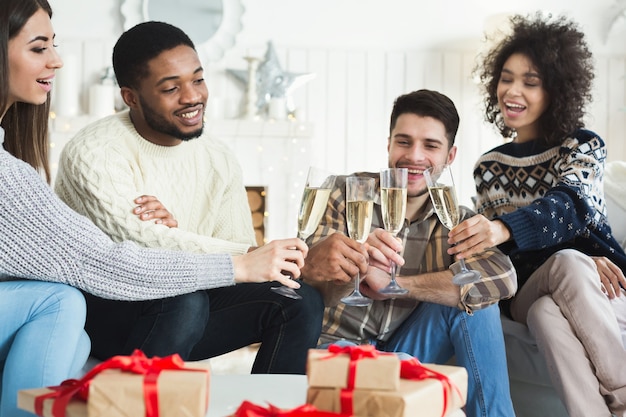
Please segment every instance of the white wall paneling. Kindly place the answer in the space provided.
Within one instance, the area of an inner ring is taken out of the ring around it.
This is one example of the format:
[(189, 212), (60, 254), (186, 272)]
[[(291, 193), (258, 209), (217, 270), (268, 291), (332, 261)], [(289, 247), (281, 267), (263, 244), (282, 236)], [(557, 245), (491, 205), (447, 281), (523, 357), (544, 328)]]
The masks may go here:
[(326, 141), (325, 152), (321, 155), (322, 159), (330, 169), (336, 172), (340, 172), (347, 169), (346, 158), (347, 151), (346, 146), (346, 140), (347, 126), (355, 121), (347, 119), (348, 101), (351, 101), (350, 92), (348, 89), (348, 78), (351, 75), (346, 54), (342, 51), (329, 51), (328, 56), (326, 102), (325, 102), (327, 122), (324, 130), (326, 135), (324, 138), (318, 136), (315, 140), (315, 142), (322, 140)]
[[(287, 48), (274, 44), (284, 70), (303, 73), (315, 73), (317, 77), (294, 92), (293, 99), (305, 122), (312, 124), (306, 162), (333, 170), (338, 173), (348, 173), (360, 170), (377, 171), (386, 164), (386, 143), (390, 111), (394, 100), (400, 94), (421, 88), (435, 89), (447, 94), (457, 105), (461, 118), (461, 126), (457, 137), (458, 153), (455, 165), (461, 202), (469, 205), (474, 188), (471, 172), (473, 164), (480, 154), (501, 143), (500, 137), (483, 120), (481, 102), (477, 87), (471, 79), (475, 53), (471, 51), (386, 51), (379, 49)], [(596, 77), (594, 87), (594, 101), (589, 108), (588, 127), (601, 135), (609, 145), (609, 160), (626, 159), (626, 146), (624, 142), (626, 127), (626, 92), (624, 81), (626, 70), (626, 56), (596, 56)], [(227, 68), (246, 69), (245, 49), (235, 49), (228, 52), (222, 61), (207, 66), (206, 76), (211, 96), (219, 99), (226, 116), (234, 118), (245, 94), (244, 88), (225, 72)], [(84, 106), (86, 102), (84, 95), (90, 85), (110, 62), (110, 42), (71, 42), (72, 50), (82, 54), (81, 61), (83, 65), (81, 102)], [(300, 192), (287, 189), (294, 183), (286, 178), (287, 196), (294, 195), (298, 200)], [(244, 173), (254, 164), (241, 154)], [(236, 138), (238, 151), (243, 148), (238, 145), (253, 138)], [(271, 210), (275, 212), (280, 202), (270, 201)], [(265, 148), (280, 153), (282, 149), (265, 144)], [(291, 217), (296, 215), (285, 208), (285, 215)], [(256, 181), (246, 185), (265, 185)], [(262, 158), (258, 163), (265, 164)]]
[(626, 90), (624, 84), (624, 77), (626, 73), (625, 57), (613, 57), (608, 59), (606, 77), (607, 81), (606, 86), (607, 90), (604, 96), (608, 100), (607, 113), (607, 121), (606, 134), (611, 134), (611, 137), (607, 136), (606, 140), (610, 140), (609, 156), (615, 159), (626, 159), (626, 119), (624, 110), (626, 106)]

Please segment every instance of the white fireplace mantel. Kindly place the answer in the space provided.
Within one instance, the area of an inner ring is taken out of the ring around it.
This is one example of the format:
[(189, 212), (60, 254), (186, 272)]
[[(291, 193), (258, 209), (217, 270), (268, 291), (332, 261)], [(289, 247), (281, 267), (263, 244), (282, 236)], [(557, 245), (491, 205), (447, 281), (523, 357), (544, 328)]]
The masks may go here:
[(228, 144), (239, 160), (243, 171), (245, 186), (266, 186), (265, 241), (297, 236), (297, 215), (301, 196), (310, 162), (311, 138), (313, 134), (313, 124), (291, 120), (283, 121), (253, 121), (236, 119), (232, 120), (211, 121), (207, 122), (207, 129), (216, 137)]
[[(292, 120), (279, 121), (271, 120), (258, 120), (229, 119), (225, 120), (208, 120), (205, 128), (214, 136), (227, 144), (239, 160), (243, 172), (244, 186), (261, 186), (266, 188), (265, 241), (297, 236), (297, 213), (301, 195), (310, 162), (310, 150), (314, 127), (311, 123)], [(51, 120), (50, 156), (53, 179), (58, 165), (58, 158), (63, 147), (81, 128), (96, 119), (86, 116), (56, 117)]]

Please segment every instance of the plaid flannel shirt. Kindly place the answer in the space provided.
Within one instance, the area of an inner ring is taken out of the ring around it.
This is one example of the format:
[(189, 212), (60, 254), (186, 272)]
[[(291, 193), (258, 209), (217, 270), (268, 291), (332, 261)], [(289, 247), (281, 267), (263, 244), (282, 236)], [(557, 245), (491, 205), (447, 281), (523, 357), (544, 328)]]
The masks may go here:
[[(345, 287), (330, 282), (323, 285), (312, 282), (322, 292), (326, 305), (320, 342), (325, 343), (344, 339), (359, 343), (367, 343), (372, 340), (386, 341), (417, 306), (419, 301), (409, 298), (400, 298), (375, 301), (368, 307), (354, 307), (338, 302), (337, 292), (345, 291)], [(406, 264), (397, 270), (399, 276), (411, 276), (450, 269), (454, 272), (458, 272), (458, 263), (446, 252), (450, 246), (447, 242), (448, 229), (439, 221), (429, 201), (428, 206), (417, 220), (410, 223), (406, 221), (402, 230), (398, 235), (404, 242), (403, 256)], [(496, 303), (500, 300), (512, 297), (517, 289), (516, 273), (508, 257), (495, 248), (493, 248), (466, 260), (468, 268), (478, 270), (482, 276), (482, 281), (461, 287), (461, 300), (458, 307), (470, 313)], [(324, 237), (334, 233), (348, 234), (345, 213), (345, 188), (346, 176), (338, 176), (329, 200), (326, 212), (314, 234), (307, 239), (307, 244), (312, 245)], [(374, 206), (374, 216), (372, 222), (372, 229), (383, 227), (379, 191)], [(466, 219), (475, 214), (466, 207), (461, 207), (461, 218)], [(359, 173), (354, 175), (369, 176), (378, 179), (378, 173)]]

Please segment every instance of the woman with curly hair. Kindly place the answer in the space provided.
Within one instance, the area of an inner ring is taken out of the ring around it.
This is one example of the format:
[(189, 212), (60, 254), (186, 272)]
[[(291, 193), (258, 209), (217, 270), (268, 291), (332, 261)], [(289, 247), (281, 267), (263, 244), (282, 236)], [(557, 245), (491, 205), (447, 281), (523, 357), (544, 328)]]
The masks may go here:
[(475, 165), (474, 174), (477, 191), (477, 215), (467, 220), (451, 231), (449, 242), (455, 245), (448, 252), (464, 259), (495, 245), (509, 255), (517, 270), (519, 288), (515, 297), (502, 303), (503, 311), (514, 320), (527, 325), (547, 363), (551, 379), (570, 416), (624, 416), (626, 412), (626, 351), (622, 343), (616, 312), (610, 300), (624, 296), (626, 255), (613, 236), (607, 220), (603, 189), (603, 173), (606, 154), (605, 142), (596, 134), (583, 128), (584, 107), (590, 100), (594, 75), (592, 57), (583, 34), (575, 23), (564, 17), (545, 16), (539, 13), (528, 17), (518, 16), (511, 17), (512, 31), (486, 54), (477, 69), (484, 89), (486, 120), (493, 124), (508, 141), (481, 156)]

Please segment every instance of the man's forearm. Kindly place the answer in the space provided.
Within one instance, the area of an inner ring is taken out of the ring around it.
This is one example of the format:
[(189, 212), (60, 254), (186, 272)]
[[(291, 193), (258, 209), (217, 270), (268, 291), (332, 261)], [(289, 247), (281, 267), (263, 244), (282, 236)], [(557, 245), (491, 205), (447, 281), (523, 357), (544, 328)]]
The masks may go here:
[(408, 276), (397, 276), (398, 284), (409, 291), (408, 296), (419, 301), (439, 304), (457, 308), (460, 302), (460, 290), (458, 286), (452, 283), (452, 279), (453, 273), (449, 270), (444, 271)]

